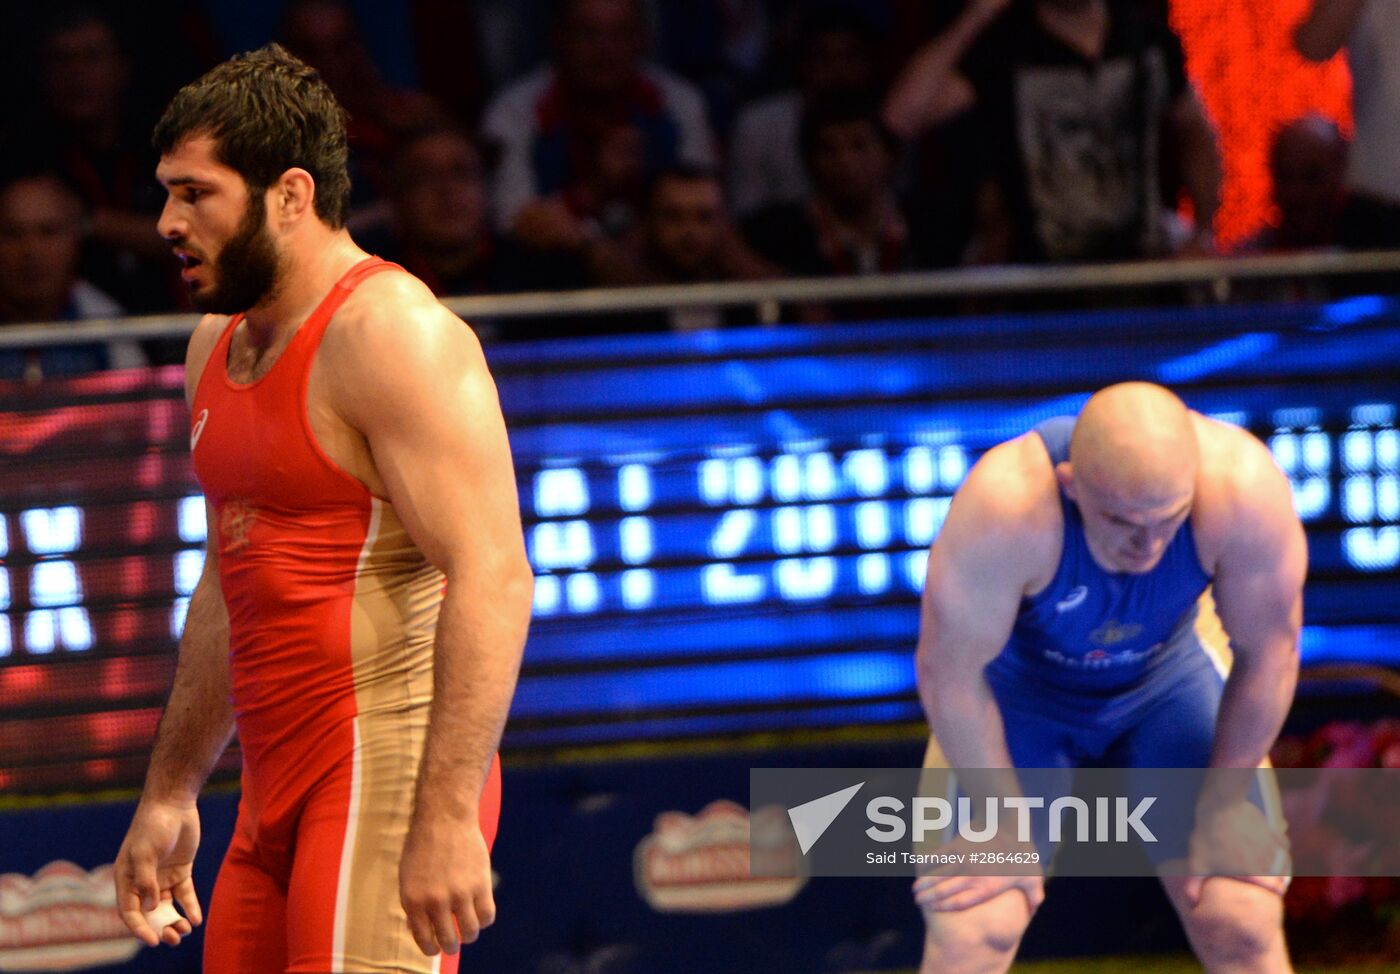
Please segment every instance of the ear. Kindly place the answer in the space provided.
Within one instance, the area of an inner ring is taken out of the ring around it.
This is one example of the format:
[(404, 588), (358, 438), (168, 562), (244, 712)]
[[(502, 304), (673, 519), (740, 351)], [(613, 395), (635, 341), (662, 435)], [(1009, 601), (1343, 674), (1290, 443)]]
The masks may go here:
[(295, 166), (283, 173), (273, 188), (274, 192), (274, 199), (270, 201), (269, 208), (281, 223), (296, 223), (309, 214), (314, 216), (314, 206), (315, 184), (313, 177), (304, 169)]
[(1078, 501), (1072, 465), (1069, 461), (1063, 461), (1055, 465), (1054, 469), (1057, 481), (1068, 497), (1072, 500)]

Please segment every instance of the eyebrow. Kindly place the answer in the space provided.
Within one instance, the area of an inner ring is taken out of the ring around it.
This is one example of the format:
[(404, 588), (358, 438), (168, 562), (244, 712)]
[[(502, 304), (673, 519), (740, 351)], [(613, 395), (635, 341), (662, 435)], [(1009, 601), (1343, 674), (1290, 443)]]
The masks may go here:
[(200, 179), (192, 176), (178, 176), (163, 180), (157, 177), (158, 181), (168, 188), (195, 185), (207, 186), (212, 185), (209, 181)]

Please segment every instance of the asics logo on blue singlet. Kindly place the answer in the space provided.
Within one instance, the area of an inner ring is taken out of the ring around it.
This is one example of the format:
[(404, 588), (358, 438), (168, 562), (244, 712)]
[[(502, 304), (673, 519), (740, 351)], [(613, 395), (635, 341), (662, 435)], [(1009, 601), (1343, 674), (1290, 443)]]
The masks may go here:
[(1088, 593), (1087, 586), (1081, 585), (1071, 590), (1066, 597), (1056, 603), (1055, 608), (1058, 613), (1065, 613), (1076, 609), (1086, 600)]

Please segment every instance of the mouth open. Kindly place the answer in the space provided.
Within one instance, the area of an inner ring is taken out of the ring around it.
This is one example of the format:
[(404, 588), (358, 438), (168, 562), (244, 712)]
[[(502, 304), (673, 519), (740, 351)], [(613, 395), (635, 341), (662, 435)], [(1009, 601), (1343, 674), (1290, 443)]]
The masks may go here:
[(203, 260), (191, 254), (178, 251), (175, 255), (182, 265), (181, 276), (184, 281), (188, 284), (193, 278), (194, 274), (198, 268), (202, 266)]

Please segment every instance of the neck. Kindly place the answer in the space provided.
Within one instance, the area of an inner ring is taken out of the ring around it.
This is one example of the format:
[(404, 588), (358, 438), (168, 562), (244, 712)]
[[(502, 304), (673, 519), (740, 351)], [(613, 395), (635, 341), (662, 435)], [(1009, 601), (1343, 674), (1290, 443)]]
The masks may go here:
[(1036, 5), (1037, 17), (1046, 29), (1072, 47), (1091, 57), (1098, 57), (1102, 52), (1108, 28), (1108, 9), (1105, 0), (1085, 0), (1073, 5), (1058, 3), (1041, 2)]
[(288, 247), (279, 275), (279, 286), (273, 294), (245, 313), (245, 319), (251, 344), (269, 348), (280, 339), (290, 336), (320, 303), (338, 280), (352, 267), (368, 255), (351, 240), (348, 231), (342, 230), (314, 230), (306, 239)]

